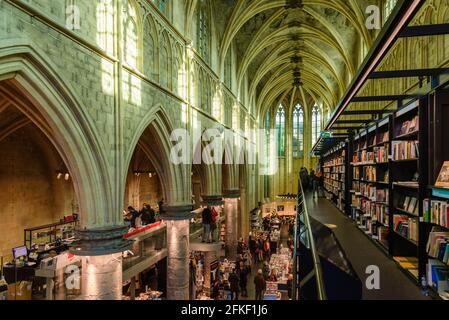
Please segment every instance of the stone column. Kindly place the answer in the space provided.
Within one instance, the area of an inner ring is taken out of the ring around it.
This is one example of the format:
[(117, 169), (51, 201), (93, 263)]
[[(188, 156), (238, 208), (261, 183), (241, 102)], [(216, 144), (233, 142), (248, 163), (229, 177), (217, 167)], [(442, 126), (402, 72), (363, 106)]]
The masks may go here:
[(224, 212), (226, 219), (226, 237), (225, 241), (226, 257), (230, 260), (235, 260), (237, 255), (238, 235), (238, 214), (239, 200), (240, 194), (238, 188), (233, 190), (229, 190), (225, 192), (224, 201)]
[(82, 257), (81, 286), (81, 292), (84, 300), (122, 300), (122, 252), (130, 248), (131, 242), (122, 238), (128, 228), (125, 226), (116, 226), (93, 229), (77, 230), (76, 235), (79, 240), (71, 249), (71, 253)]
[(189, 300), (189, 278), (190, 274), (189, 265), (190, 248), (189, 250), (190, 226), (191, 212), (193, 209), (192, 205), (186, 205), (184, 206), (164, 206), (164, 213), (162, 218), (166, 221), (167, 227), (167, 248), (168, 252), (167, 263), (167, 300)]
[(211, 252), (206, 252), (204, 253), (205, 257), (204, 262), (204, 293), (205, 291), (208, 296), (210, 296), (211, 290), (211, 265), (213, 261), (217, 259), (217, 256), (215, 251), (209, 251)]

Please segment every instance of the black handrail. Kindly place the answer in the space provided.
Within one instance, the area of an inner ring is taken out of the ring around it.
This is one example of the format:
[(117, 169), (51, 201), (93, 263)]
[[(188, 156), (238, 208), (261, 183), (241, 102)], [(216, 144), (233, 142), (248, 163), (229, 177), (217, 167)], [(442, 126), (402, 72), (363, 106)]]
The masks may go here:
[(321, 265), (319, 256), (316, 250), (315, 243), (310, 223), (306, 201), (301, 181), (298, 182), (298, 194), (297, 199), (295, 233), (294, 237), (293, 272), (293, 277), (292, 300), (300, 300), (300, 295), (301, 283), (305, 283), (309, 279), (301, 279), (301, 260), (300, 253), (304, 247), (311, 252), (311, 254), (313, 261), (313, 270), (305, 278), (315, 278), (316, 284), (317, 300), (327, 300), (326, 293), (323, 279)]

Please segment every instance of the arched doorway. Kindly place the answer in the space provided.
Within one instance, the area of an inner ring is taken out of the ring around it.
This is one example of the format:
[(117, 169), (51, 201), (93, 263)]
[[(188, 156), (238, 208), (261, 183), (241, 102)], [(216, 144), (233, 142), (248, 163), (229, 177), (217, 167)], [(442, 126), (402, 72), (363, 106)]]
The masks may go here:
[[(47, 243), (51, 246), (50, 237), (44, 235), (44, 229), (32, 232), (32, 241), (25, 243), (24, 234), (24, 229), (38, 228), (47, 225), (57, 223), (66, 216), (79, 213), (79, 202), (75, 193), (73, 177), (64, 160), (52, 142), (52, 129), (45, 123), (40, 123), (42, 115), (34, 114), (35, 110), (24, 94), (16, 90), (20, 89), (8, 81), (0, 83), (0, 149), (2, 153), (0, 160), (0, 202), (2, 206), (2, 217), (0, 221), (0, 228), (2, 232), (0, 244), (0, 256), (4, 256), (6, 261), (11, 257), (11, 249), (26, 244), (29, 251), (34, 250), (35, 245), (42, 242)], [(54, 246), (58, 254), (63, 249)], [(74, 224), (67, 227), (73, 228)], [(42, 237), (38, 237), (41, 232)]]

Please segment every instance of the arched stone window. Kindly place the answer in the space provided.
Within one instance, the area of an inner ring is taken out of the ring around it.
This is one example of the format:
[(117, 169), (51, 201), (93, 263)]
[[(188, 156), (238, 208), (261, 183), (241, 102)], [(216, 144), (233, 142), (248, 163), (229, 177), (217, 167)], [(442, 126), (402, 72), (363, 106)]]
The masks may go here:
[(278, 109), (277, 113), (276, 114), (276, 119), (277, 141), (277, 149), (278, 157), (284, 157), (285, 155), (285, 118), (286, 120), (285, 113), (285, 109), (282, 104), (281, 104)]
[(304, 150), (304, 111), (301, 105), (297, 104), (294, 109), (293, 114), (293, 156), (298, 158), (303, 156)]
[(317, 105), (315, 105), (312, 110), (312, 145), (315, 145), (319, 138), (321, 133), (322, 117), (321, 111)]
[(127, 1), (124, 5), (123, 9), (122, 22), (122, 42), (123, 58), (125, 63), (129, 66), (133, 68), (138, 69), (139, 65), (139, 38), (138, 17), (136, 8), (131, 1)]
[(152, 0), (153, 2), (160, 11), (167, 17), (169, 16), (169, 1), (167, 0)]
[(197, 21), (197, 49), (202, 58), (207, 61), (209, 60), (209, 20), (210, 22), (208, 8), (206, 0), (199, 0), (198, 4)]

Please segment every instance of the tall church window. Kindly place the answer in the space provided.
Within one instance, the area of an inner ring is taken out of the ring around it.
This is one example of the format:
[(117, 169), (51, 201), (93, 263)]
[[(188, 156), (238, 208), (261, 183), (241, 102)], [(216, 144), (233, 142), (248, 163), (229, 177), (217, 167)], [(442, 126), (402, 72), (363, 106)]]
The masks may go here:
[(198, 5), (197, 30), (197, 49), (199, 53), (204, 60), (208, 61), (209, 57), (209, 18), (207, 8), (206, 0), (200, 0)]
[(321, 112), (317, 105), (315, 105), (312, 110), (312, 145), (316, 145), (315, 144), (320, 136), (321, 132), (322, 121), (322, 117)]
[(137, 12), (135, 7), (128, 1), (125, 6), (124, 11), (122, 27), (123, 41), (123, 56), (124, 60), (130, 67), (138, 69), (138, 35), (137, 16)]
[(276, 121), (277, 139), (278, 157), (284, 157), (285, 155), (285, 109), (281, 104), (276, 114)]
[(293, 157), (302, 157), (304, 152), (304, 111), (301, 105), (297, 104), (293, 112)]
[(153, 0), (153, 2), (160, 11), (166, 16), (168, 16), (168, 0)]

